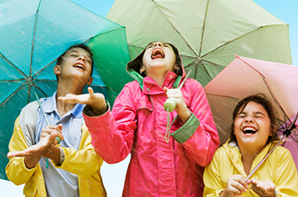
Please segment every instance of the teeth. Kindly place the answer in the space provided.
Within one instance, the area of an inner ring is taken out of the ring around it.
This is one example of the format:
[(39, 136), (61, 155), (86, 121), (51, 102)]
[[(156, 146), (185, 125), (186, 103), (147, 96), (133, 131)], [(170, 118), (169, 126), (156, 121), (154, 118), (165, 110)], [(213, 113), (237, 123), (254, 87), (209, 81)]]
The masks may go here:
[(75, 67), (77, 67), (83, 70), (84, 70), (82, 65), (78, 64), (76, 64)]
[(253, 133), (253, 134), (257, 132), (255, 129), (251, 128), (244, 128), (243, 131), (245, 133)]
[(164, 57), (164, 54), (162, 50), (160, 49), (157, 49), (153, 50), (151, 58), (152, 57), (157, 56), (158, 55), (162, 55), (160, 56)]

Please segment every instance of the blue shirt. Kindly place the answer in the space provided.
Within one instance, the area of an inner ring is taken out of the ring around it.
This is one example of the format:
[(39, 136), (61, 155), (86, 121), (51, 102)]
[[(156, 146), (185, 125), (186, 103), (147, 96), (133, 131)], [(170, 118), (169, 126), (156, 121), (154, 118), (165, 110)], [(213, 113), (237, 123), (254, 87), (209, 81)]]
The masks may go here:
[[(63, 147), (72, 148), (78, 151), (81, 139), (81, 127), (84, 123), (82, 113), (84, 106), (80, 104), (76, 104), (74, 108), (68, 112), (62, 117), (58, 114), (56, 100), (56, 91), (53, 96), (46, 98), (42, 104), (48, 120), (49, 120), (50, 125), (55, 125), (62, 124), (63, 126), (62, 133), (64, 137), (60, 144), (62, 148)], [(61, 169), (55, 168), (53, 164), (49, 161), (49, 168), (46, 168), (46, 158), (42, 157), (39, 163), (41, 167), (43, 174), (48, 197), (49, 196), (57, 197), (61, 196), (62, 197), (69, 196), (74, 197), (79, 196), (78, 177), (77, 175), (71, 173)], [(47, 124), (40, 108), (38, 108), (37, 115), (36, 132), (36, 136), (35, 143), (39, 142), (42, 129), (46, 127)]]

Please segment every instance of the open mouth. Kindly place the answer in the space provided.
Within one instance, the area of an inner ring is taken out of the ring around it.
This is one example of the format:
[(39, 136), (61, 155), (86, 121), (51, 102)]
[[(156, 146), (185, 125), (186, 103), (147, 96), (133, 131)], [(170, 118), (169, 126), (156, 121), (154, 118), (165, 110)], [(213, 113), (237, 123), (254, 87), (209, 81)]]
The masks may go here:
[(155, 48), (152, 52), (151, 58), (154, 59), (160, 58), (164, 58), (165, 56), (165, 55), (162, 49), (158, 48)]
[(80, 64), (76, 64), (72, 67), (78, 68), (84, 71), (85, 69), (86, 68), (82, 65)]
[(250, 128), (245, 128), (243, 131), (244, 134), (254, 134), (258, 131), (256, 129), (252, 128), (248, 127)]

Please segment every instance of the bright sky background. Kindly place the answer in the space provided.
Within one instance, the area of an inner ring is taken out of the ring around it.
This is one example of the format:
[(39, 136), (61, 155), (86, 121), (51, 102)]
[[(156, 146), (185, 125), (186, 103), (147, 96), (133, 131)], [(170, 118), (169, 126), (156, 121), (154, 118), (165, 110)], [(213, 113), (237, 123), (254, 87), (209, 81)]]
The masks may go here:
[[(262, 7), (281, 20), (289, 25), (290, 33), (290, 41), (292, 53), (293, 66), (294, 65), (298, 66), (298, 19), (297, 21), (298, 15), (297, 9), (298, 7), (298, 0), (253, 0)], [(108, 193), (108, 197), (116, 197), (121, 196), (123, 187), (126, 170), (128, 163), (129, 158), (118, 164), (108, 165), (104, 163), (102, 167), (102, 174), (104, 183)], [(115, 0), (73, 0), (73, 1), (86, 8), (102, 16), (106, 16), (108, 12), (114, 1)], [(8, 181), (0, 180), (0, 186), (1, 196), (6, 196), (17, 197), (22, 196), (22, 190), (23, 186), (16, 186), (12, 183)]]

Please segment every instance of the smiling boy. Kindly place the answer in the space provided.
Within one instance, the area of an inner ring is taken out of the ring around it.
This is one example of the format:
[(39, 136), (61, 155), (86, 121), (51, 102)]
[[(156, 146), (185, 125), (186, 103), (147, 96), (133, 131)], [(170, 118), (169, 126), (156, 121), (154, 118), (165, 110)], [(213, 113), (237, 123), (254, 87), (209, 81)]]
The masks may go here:
[[(72, 46), (63, 54), (57, 59), (57, 65), (53, 68), (57, 78), (57, 91), (50, 97), (43, 99), (39, 99), (49, 122), (48, 126), (41, 109), (36, 101), (28, 104), (21, 112), (15, 123), (14, 132), (9, 144), (9, 162), (6, 168), (6, 173), (9, 179), (17, 185), (25, 183), (24, 192), (25, 196), (73, 196), (107, 196), (101, 179), (100, 170), (103, 160), (95, 151), (91, 144), (91, 137), (85, 125), (82, 113), (84, 106), (80, 104), (70, 104), (59, 101), (57, 98), (70, 93), (75, 94), (82, 94), (85, 85), (90, 85), (93, 79), (92, 74), (93, 65), (92, 54), (89, 48), (82, 44)], [(61, 143), (57, 146), (56, 135), (62, 139)]]

